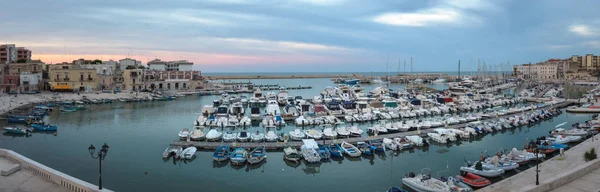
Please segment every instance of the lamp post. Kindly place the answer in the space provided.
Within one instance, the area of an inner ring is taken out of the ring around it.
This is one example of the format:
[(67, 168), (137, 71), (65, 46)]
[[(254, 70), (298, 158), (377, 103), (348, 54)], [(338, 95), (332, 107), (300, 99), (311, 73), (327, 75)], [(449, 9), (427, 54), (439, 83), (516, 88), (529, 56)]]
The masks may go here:
[(534, 184), (539, 185), (539, 162), (540, 164), (538, 157), (539, 159), (539, 149), (537, 145), (533, 145), (535, 146), (533, 147), (536, 157), (537, 160), (538, 158), (538, 161), (536, 165), (536, 183)]
[(94, 156), (95, 148), (93, 145), (89, 145), (91, 146), (88, 148), (90, 154), (93, 159), (99, 159), (99, 190), (102, 190), (102, 170), (101, 172), (102, 166), (102, 162), (106, 156), (108, 152), (109, 146), (105, 143), (102, 147), (102, 149), (98, 152), (96, 156)]

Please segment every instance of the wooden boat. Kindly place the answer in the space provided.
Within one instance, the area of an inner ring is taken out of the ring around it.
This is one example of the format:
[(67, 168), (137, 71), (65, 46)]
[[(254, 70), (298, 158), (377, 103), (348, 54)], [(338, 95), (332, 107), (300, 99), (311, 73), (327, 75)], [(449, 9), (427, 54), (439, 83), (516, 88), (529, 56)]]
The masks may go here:
[(217, 148), (213, 154), (213, 160), (218, 162), (225, 161), (229, 158), (230, 152), (230, 148), (226, 145), (222, 145)]
[(247, 160), (249, 164), (257, 164), (263, 161), (267, 158), (266, 150), (264, 146), (261, 146), (256, 148), (252, 151), (251, 151)]
[(357, 145), (358, 149), (363, 153), (361, 154), (369, 155), (373, 155), (373, 150), (375, 149), (371, 147), (371, 145), (365, 142), (357, 142)]
[(29, 129), (25, 129), (16, 127), (4, 127), (3, 129), (7, 132), (5, 133), (18, 134), (27, 134), (31, 132)]
[(362, 153), (357, 147), (349, 143), (345, 142), (344, 141), (341, 145), (345, 154), (351, 157), (359, 157)]
[(242, 165), (246, 162), (248, 157), (248, 153), (246, 149), (242, 148), (236, 148), (231, 154), (230, 159), (232, 164), (235, 165)]
[(302, 157), (300, 153), (295, 149), (289, 146), (288, 146), (284, 148), (284, 154), (283, 158), (286, 160), (293, 162), (299, 162)]
[(31, 124), (31, 125), (35, 130), (40, 131), (55, 131), (57, 130), (57, 126), (53, 125), (45, 124), (46, 125), (42, 124)]
[(174, 146), (170, 146), (172, 147), (168, 147), (163, 153), (163, 158), (168, 158), (172, 156), (178, 158), (181, 153), (183, 150), (183, 148), (182, 147)]
[(323, 145), (319, 144), (318, 146), (319, 150), (318, 148), (319, 155), (321, 158), (321, 159), (325, 160), (330, 158), (331, 156), (330, 150), (329, 150), (328, 146)]
[(343, 157), (344, 152), (343, 148), (339, 145), (334, 143), (332, 143), (328, 146), (329, 148), (329, 149), (331, 156), (338, 157)]
[(462, 174), (461, 175), (457, 175), (456, 178), (460, 181), (474, 187), (483, 187), (491, 184), (491, 181), (483, 177), (479, 176), (478, 175), (466, 172), (462, 172)]
[(369, 144), (374, 151), (379, 152), (385, 152), (385, 146), (382, 144), (383, 143), (377, 140), (372, 140), (367, 142), (369, 143)]
[(191, 147), (189, 147), (185, 149), (181, 152), (180, 157), (182, 159), (192, 159), (195, 154), (197, 150), (197, 148), (193, 146)]

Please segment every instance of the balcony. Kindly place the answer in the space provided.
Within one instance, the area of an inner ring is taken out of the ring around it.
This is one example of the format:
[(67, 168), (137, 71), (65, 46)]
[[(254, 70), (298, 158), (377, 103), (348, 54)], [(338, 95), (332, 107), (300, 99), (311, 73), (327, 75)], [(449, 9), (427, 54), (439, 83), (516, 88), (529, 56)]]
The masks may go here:
[(93, 81), (93, 78), (90, 77), (86, 79), (89, 81)]
[(61, 82), (62, 79), (58, 78), (55, 78), (54, 81), (57, 82)]
[(69, 81), (71, 79), (69, 78), (63, 78), (64, 81)]

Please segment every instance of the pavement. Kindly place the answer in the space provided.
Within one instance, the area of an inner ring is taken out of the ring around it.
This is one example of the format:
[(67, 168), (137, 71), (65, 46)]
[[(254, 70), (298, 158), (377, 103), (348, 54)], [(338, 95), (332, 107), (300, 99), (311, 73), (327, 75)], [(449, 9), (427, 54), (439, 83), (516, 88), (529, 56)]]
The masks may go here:
[[(57, 192), (69, 192), (69, 190), (47, 180), (39, 176), (35, 175), (31, 172), (26, 170), (20, 170), (8, 176), (0, 176), (0, 192)], [(0, 157), (0, 170), (7, 168), (9, 166), (14, 164), (4, 157)]]
[[(559, 184), (574, 178), (570, 183), (549, 188), (546, 190), (565, 191), (587, 191), (600, 192), (600, 169), (598, 165), (600, 160), (597, 159), (590, 162), (584, 162), (583, 153), (593, 147), (599, 152), (600, 146), (600, 136), (595, 135), (594, 140), (590, 139), (586, 140), (570, 149), (565, 151), (565, 156), (561, 157), (558, 155), (541, 163), (539, 167), (539, 178), (540, 186), (535, 186), (535, 167), (523, 171), (518, 174), (493, 184), (477, 191), (546, 191), (541, 186), (551, 186)], [(574, 175), (569, 176), (570, 173)]]
[(599, 192), (600, 190), (600, 169), (596, 169), (596, 170), (585, 175), (569, 183), (551, 191), (552, 192)]

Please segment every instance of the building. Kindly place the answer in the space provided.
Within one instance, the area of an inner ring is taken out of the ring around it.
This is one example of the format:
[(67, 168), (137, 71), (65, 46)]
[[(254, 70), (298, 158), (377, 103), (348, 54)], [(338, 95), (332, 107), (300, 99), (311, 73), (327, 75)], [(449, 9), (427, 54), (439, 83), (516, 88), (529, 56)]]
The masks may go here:
[(157, 90), (163, 91), (178, 90), (184, 90), (195, 89), (201, 84), (203, 79), (200, 71), (176, 71), (154, 70), (146, 70), (144, 74), (145, 86), (148, 90), (156, 91)]
[[(521, 79), (544, 80), (569, 80), (575, 78), (581, 78), (585, 75), (579, 71), (586, 69), (580, 68), (580, 63), (573, 61), (573, 58), (569, 59), (550, 59), (544, 62), (539, 63), (535, 64), (526, 64), (514, 66), (513, 73), (516, 77)], [(589, 72), (587, 72), (589, 76)]]
[(18, 47), (17, 48), (15, 44), (3, 44), (5, 45), (0, 45), (0, 63), (15, 63), (19, 60), (23, 60), (27, 61), (31, 60), (31, 57), (32, 53), (29, 49), (22, 47)]
[(121, 70), (125, 70), (128, 66), (132, 66), (136, 68), (137, 68), (142, 65), (141, 62), (134, 59), (128, 58), (123, 59), (119, 60), (119, 63), (121, 67)]
[(172, 61), (163, 61), (159, 59), (156, 59), (149, 62), (148, 63), (148, 68), (151, 70), (173, 71), (192, 71), (193, 69), (193, 62), (190, 62), (186, 60)]
[(43, 81), (42, 80), (42, 73), (35, 73), (24, 72), (19, 75), (20, 80), (20, 84), (19, 86), (21, 90), (19, 90), (25, 92), (28, 91), (33, 91), (40, 90)]
[(123, 73), (123, 85), (122, 89), (124, 90), (131, 91), (140, 91), (144, 89), (145, 88), (144, 83), (143, 69), (125, 69)]
[[(37, 86), (40, 82), (42, 73), (45, 64), (38, 60), (36, 61), (30, 61), (26, 63), (18, 63), (2, 64), (2, 82), (0, 88), (5, 92), (14, 92), (34, 90), (38, 90), (37, 88), (29, 87), (33, 84)], [(26, 74), (26, 81), (20, 80), (23, 78), (19, 77), (23, 74)], [(30, 76), (36, 76), (35, 78)], [(25, 82), (28, 84), (23, 84)], [(39, 76), (40, 78), (36, 78)]]
[(57, 64), (55, 65), (49, 65), (49, 81), (50, 86), (53, 91), (69, 91), (90, 92), (99, 89), (99, 79), (95, 69), (84, 68), (80, 65), (72, 64)]
[(600, 56), (596, 56), (592, 54), (587, 54), (584, 56), (573, 55), (570, 60), (573, 62), (578, 63), (580, 64), (580, 68), (582, 69), (589, 70), (594, 70), (600, 67)]

